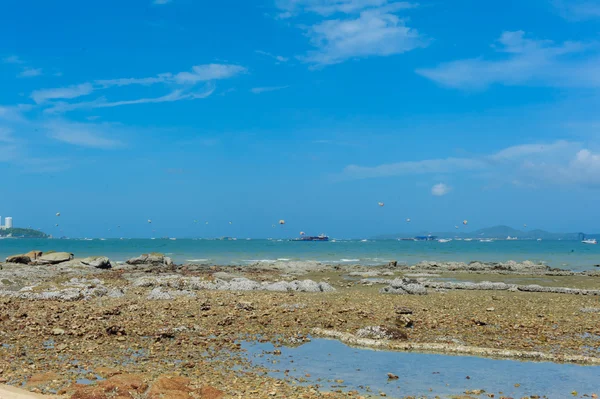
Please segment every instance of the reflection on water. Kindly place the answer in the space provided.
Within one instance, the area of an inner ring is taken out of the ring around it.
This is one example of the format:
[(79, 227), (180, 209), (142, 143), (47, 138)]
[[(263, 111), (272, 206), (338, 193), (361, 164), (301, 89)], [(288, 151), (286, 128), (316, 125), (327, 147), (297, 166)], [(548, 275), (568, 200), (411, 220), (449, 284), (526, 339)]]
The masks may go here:
[[(474, 357), (380, 351), (352, 348), (334, 340), (314, 339), (313, 341), (296, 348), (280, 347), (281, 354), (275, 356), (273, 344), (243, 342), (242, 347), (248, 351), (248, 358), (255, 364), (271, 369), (271, 374), (279, 378), (288, 378), (300, 383), (319, 384), (322, 391), (341, 389), (345, 391), (356, 390), (377, 395), (383, 392), (389, 397), (403, 397), (409, 395), (447, 396), (463, 394), (467, 391), (482, 389), (498, 397), (502, 396), (519, 398), (532, 395), (545, 395), (550, 398), (562, 398), (573, 397), (572, 392), (577, 391), (579, 397), (600, 393), (598, 381), (600, 366), (583, 366), (568, 364), (545, 363), (490, 359)], [(387, 373), (397, 375), (399, 379), (389, 379)]]

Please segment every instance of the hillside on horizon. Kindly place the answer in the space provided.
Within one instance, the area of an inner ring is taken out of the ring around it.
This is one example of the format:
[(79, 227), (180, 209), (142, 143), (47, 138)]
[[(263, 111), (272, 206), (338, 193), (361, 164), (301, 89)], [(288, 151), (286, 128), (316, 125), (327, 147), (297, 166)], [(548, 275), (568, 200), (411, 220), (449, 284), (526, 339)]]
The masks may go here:
[[(380, 235), (374, 238), (381, 239), (391, 239), (430, 235), (442, 238), (450, 238), (454, 237), (463, 238), (486, 238), (505, 239), (510, 236), (522, 239), (568, 240), (579, 240), (581, 233), (577, 232), (571, 233), (554, 233), (539, 229), (527, 230), (520, 230), (504, 225), (499, 225), (491, 227), (479, 229), (471, 232), (460, 231), (448, 232), (420, 232), (413, 234), (390, 234)], [(585, 234), (585, 238), (599, 238), (600, 234)]]

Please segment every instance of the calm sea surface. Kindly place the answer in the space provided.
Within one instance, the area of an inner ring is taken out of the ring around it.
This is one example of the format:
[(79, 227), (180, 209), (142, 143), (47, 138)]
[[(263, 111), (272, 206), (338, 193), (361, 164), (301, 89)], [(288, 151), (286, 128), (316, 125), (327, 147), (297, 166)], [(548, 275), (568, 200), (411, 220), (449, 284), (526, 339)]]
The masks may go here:
[(78, 257), (97, 255), (107, 256), (116, 261), (123, 261), (131, 257), (150, 252), (159, 252), (170, 255), (177, 263), (192, 262), (203, 262), (222, 265), (242, 265), (262, 261), (288, 260), (293, 261), (318, 261), (329, 264), (347, 263), (352, 264), (377, 265), (393, 260), (409, 264), (425, 260), (448, 261), (522, 261), (526, 260), (546, 262), (550, 266), (570, 269), (579, 271), (594, 269), (594, 264), (600, 264), (600, 245), (587, 245), (577, 241), (496, 241), (487, 243), (476, 241), (452, 241), (447, 243), (386, 240), (318, 242), (299, 242), (268, 240), (250, 240), (240, 239), (233, 241), (190, 239), (169, 240), (165, 239), (110, 239), (104, 240), (16, 239), (0, 239), (0, 258), (15, 254), (24, 253), (34, 249), (44, 251), (52, 250), (72, 252)]

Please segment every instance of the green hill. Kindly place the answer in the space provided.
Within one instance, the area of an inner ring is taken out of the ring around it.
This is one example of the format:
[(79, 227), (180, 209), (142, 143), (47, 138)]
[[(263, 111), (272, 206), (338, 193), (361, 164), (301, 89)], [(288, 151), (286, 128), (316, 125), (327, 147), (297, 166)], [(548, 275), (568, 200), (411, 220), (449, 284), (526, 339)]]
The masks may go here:
[[(519, 230), (503, 225), (485, 228), (470, 232), (460, 231), (459, 230), (443, 232), (421, 232), (413, 234), (388, 234), (375, 237), (378, 239), (393, 239), (403, 237), (423, 236), (430, 235), (442, 238), (450, 238), (454, 237), (467, 238), (491, 238), (504, 239), (509, 236), (521, 239), (532, 239), (555, 240), (579, 240), (579, 233), (553, 233), (538, 229), (528, 230)], [(598, 235), (592, 234), (586, 234), (586, 237), (595, 237)]]
[(37, 230), (25, 228), (8, 228), (10, 229), (0, 230), (0, 237), (8, 237), (8, 236), (20, 238), (48, 238), (48, 235), (45, 233)]

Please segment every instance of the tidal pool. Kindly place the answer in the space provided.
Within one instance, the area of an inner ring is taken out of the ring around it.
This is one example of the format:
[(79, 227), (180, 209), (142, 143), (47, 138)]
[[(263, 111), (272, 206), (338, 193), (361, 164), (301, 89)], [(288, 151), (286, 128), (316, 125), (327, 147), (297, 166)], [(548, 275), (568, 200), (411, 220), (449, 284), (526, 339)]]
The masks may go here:
[[(319, 385), (322, 391), (340, 390), (347, 391), (356, 390), (362, 393), (377, 396), (384, 392), (388, 397), (397, 398), (409, 396), (448, 397), (452, 395), (462, 395), (467, 391), (480, 390), (500, 396), (519, 398), (532, 395), (538, 395), (555, 398), (591, 397), (592, 393), (600, 394), (600, 366), (584, 366), (543, 362), (527, 362), (491, 359), (467, 356), (459, 356), (383, 351), (352, 348), (336, 340), (315, 339), (298, 347), (275, 347), (270, 343), (244, 342), (241, 347), (247, 351), (248, 359), (254, 364), (267, 368), (274, 377), (291, 379), (304, 384)], [(399, 379), (388, 379), (387, 373), (397, 375)], [(281, 355), (273, 354), (275, 350), (281, 351)]]

